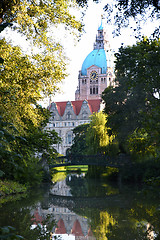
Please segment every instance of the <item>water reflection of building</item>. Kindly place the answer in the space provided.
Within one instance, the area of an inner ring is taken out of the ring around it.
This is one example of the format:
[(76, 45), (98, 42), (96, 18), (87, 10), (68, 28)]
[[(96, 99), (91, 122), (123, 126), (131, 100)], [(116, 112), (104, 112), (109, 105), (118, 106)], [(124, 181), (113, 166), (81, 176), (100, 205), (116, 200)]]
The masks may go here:
[[(45, 209), (40, 206), (41, 205), (37, 206), (37, 208), (33, 213), (34, 216), (32, 220), (34, 225), (39, 224), (43, 224), (43, 220), (49, 215), (51, 217), (51, 221), (54, 221), (58, 224), (52, 228), (52, 238), (60, 236), (61, 238), (60, 239), (70, 240), (74, 239), (75, 240), (96, 240), (91, 230), (90, 225), (87, 218), (78, 215), (69, 209), (65, 207), (59, 207), (58, 205), (54, 205), (50, 203), (49, 202), (49, 207)], [(70, 188), (66, 183), (66, 179), (64, 180), (56, 183), (50, 191), (50, 193), (54, 195), (65, 196), (71, 196)]]
[[(78, 215), (69, 209), (64, 207), (55, 206), (51, 206), (54, 217), (57, 223), (57, 225), (53, 230), (53, 236), (56, 236), (61, 235), (62, 239), (67, 239), (67, 236), (74, 239), (79, 240), (92, 240), (96, 239), (94, 238), (91, 230), (88, 223), (88, 219), (84, 217)], [(71, 196), (70, 188), (66, 183), (66, 179), (64, 180), (56, 183), (50, 191), (53, 195), (67, 196)], [(68, 179), (71, 180), (71, 178)]]
[(66, 178), (65, 180), (57, 182), (54, 186), (50, 191), (52, 194), (62, 196), (71, 196), (70, 189), (70, 188), (66, 183)]

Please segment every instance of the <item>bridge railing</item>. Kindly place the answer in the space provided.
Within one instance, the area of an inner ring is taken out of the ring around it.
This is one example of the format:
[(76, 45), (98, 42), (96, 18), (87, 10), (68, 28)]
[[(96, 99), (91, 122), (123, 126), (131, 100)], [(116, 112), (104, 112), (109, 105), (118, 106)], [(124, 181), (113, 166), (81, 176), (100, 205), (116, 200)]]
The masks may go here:
[(75, 165), (93, 165), (104, 166), (119, 167), (123, 166), (127, 164), (131, 164), (131, 162), (130, 157), (124, 154), (120, 154), (114, 157), (112, 157), (102, 154), (99, 154), (95, 155), (74, 155), (64, 156), (58, 157), (54, 163), (54, 165)]

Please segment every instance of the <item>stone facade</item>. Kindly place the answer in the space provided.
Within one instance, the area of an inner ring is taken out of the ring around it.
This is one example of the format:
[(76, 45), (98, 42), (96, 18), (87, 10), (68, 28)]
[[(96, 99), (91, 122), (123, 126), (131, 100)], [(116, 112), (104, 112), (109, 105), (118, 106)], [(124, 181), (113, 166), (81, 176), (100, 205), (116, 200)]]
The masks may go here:
[(73, 134), (72, 129), (79, 125), (90, 122), (89, 116), (95, 112), (96, 112), (100, 111), (101, 101), (99, 100), (81, 100), (77, 101), (59, 102), (52, 102), (49, 109), (51, 113), (51, 117), (49, 123), (47, 124), (47, 128), (51, 130), (55, 129), (58, 134), (61, 138), (62, 139), (62, 143), (54, 146), (59, 153), (65, 155), (68, 148), (72, 145), (74, 137)]

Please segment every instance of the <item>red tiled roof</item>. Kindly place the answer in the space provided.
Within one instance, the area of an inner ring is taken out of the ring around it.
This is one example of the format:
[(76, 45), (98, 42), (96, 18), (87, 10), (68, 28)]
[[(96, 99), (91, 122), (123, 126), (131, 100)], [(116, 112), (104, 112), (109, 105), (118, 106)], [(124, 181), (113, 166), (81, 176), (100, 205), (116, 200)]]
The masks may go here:
[(65, 234), (66, 232), (66, 230), (63, 219), (60, 219), (57, 224), (57, 228), (55, 229), (55, 233), (58, 234)]
[(73, 225), (73, 227), (71, 231), (72, 234), (76, 236), (84, 236), (84, 234), (83, 234), (81, 226), (78, 220), (76, 220)]
[(57, 109), (60, 116), (63, 116), (66, 106), (67, 102), (56, 102)]
[(91, 108), (91, 113), (96, 112), (98, 112), (99, 108), (100, 110), (100, 106), (101, 100), (100, 99), (97, 99), (93, 100), (88, 100), (88, 104), (90, 105), (92, 109)]
[[(92, 100), (85, 100), (89, 103), (88, 104), (92, 115), (93, 112), (98, 112), (98, 111), (100, 108), (100, 104), (101, 100), (99, 99), (96, 99)], [(77, 100), (75, 101), (70, 101), (72, 105), (74, 113), (77, 115), (79, 115), (82, 105), (82, 104), (84, 100)], [(57, 107), (58, 112), (60, 116), (64, 116), (62, 115), (64, 114), (67, 103), (67, 101), (63, 102), (55, 102)]]

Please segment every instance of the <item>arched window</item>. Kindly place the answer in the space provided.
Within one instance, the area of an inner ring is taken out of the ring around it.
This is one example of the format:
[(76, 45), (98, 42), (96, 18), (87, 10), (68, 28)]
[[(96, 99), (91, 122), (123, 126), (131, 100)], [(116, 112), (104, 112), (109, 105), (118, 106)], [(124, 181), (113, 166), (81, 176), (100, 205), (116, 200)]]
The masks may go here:
[(98, 86), (96, 85), (92, 85), (94, 86), (90, 86), (90, 94), (93, 95), (98, 94)]

